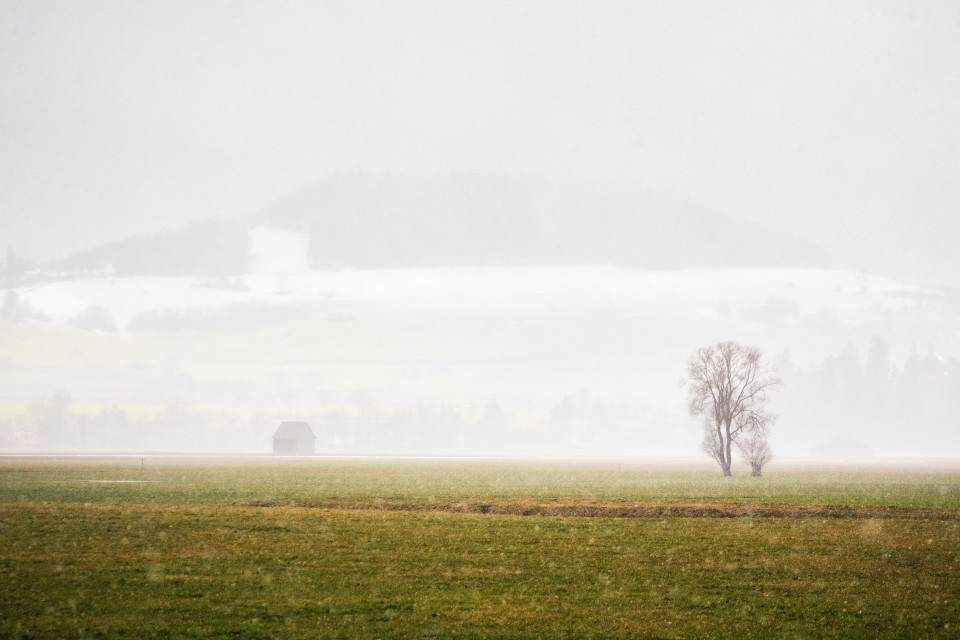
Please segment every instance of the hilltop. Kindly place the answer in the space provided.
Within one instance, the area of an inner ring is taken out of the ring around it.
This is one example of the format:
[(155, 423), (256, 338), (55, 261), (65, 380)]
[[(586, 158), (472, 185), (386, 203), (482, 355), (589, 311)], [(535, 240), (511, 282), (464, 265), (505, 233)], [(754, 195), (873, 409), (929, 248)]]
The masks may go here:
[(503, 176), (443, 174), (433, 175), (399, 174), (372, 175), (355, 173), (325, 177), (267, 206), (256, 216), (259, 222), (309, 233), (310, 253), (314, 265), (371, 268), (555, 264), (602, 264), (649, 269), (715, 267), (828, 267), (829, 253), (815, 244), (766, 227), (732, 218), (672, 194), (625, 185)]

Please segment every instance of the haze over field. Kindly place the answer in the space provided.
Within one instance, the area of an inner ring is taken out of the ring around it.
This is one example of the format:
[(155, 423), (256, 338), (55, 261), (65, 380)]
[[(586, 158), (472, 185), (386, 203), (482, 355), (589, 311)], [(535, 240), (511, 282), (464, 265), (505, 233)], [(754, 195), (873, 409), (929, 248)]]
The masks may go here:
[(685, 359), (697, 348), (728, 339), (756, 344), (786, 381), (771, 403), (780, 418), (771, 438), (778, 455), (960, 455), (955, 423), (960, 395), (960, 250), (960, 118), (960, 9), (954, 3), (655, 3), (479, 2), (331, 3), (177, 2), (133, 5), (106, 0), (92, 3), (4, 2), (0, 10), (0, 265), (0, 449), (266, 450), (278, 419), (303, 416), (314, 424), (324, 451), (698, 455), (701, 432), (678, 385)]

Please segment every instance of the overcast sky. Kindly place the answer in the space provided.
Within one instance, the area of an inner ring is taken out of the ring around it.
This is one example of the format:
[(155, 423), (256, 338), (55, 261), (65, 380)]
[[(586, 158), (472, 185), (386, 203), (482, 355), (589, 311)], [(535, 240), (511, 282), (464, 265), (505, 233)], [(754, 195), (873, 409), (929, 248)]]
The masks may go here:
[(410, 1), (398, 2), (94, 1), (1, 0), (0, 10), (0, 245), (41, 260), (143, 230), (175, 227), (187, 219), (247, 214), (304, 183), (341, 170), (478, 171), (634, 181), (674, 191), (735, 216), (762, 221), (821, 241), (832, 250), (838, 267), (865, 269), (921, 282), (960, 284), (960, 10), (958, 2), (677, 2), (502, 2)]

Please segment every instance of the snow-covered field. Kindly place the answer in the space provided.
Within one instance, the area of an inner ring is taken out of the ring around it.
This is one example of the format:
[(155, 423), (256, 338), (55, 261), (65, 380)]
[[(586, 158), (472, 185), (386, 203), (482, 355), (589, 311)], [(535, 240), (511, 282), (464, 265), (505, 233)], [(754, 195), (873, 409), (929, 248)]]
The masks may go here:
[(645, 307), (657, 314), (712, 317), (732, 309), (753, 308), (759, 313), (795, 315), (828, 312), (846, 320), (911, 313), (919, 308), (921, 300), (937, 300), (937, 295), (921, 288), (888, 279), (840, 271), (792, 269), (720, 269), (669, 271), (646, 271), (606, 266), (533, 266), (381, 270), (303, 271), (284, 273), (258, 273), (217, 283), (205, 279), (182, 277), (104, 277), (53, 282), (17, 292), (34, 309), (55, 322), (68, 322), (92, 306), (108, 310), (121, 331), (139, 314), (157, 310), (188, 310), (240, 304), (297, 305), (350, 302), (418, 308), (503, 311), (566, 308), (570, 310), (613, 307), (624, 305)]

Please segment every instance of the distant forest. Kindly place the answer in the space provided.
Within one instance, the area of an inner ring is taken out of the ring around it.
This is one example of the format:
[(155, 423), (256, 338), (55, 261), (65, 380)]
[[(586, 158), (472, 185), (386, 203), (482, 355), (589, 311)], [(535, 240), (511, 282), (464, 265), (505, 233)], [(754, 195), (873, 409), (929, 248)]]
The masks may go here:
[(250, 262), (249, 228), (262, 225), (308, 233), (310, 261), (315, 268), (384, 268), (551, 264), (602, 264), (650, 269), (733, 267), (829, 267), (831, 257), (822, 246), (767, 227), (732, 218), (671, 194), (618, 185), (482, 175), (372, 175), (356, 173), (331, 176), (295, 191), (248, 218), (194, 222), (178, 231), (136, 237), (79, 253), (56, 265), (64, 270), (97, 270), (110, 263), (116, 275), (166, 275), (227, 276), (244, 274)]
[[(905, 425), (923, 424), (926, 428), (910, 432), (911, 444), (934, 456), (944, 447), (942, 434), (954, 429), (960, 405), (960, 360), (913, 352), (899, 367), (890, 360), (886, 339), (873, 335), (864, 356), (852, 345), (824, 359), (819, 366), (799, 369), (785, 352), (775, 359), (777, 370), (787, 382), (774, 400), (785, 422), (774, 427), (775, 440), (782, 434), (815, 456), (873, 456), (879, 451), (896, 451), (903, 442)], [(538, 421), (521, 425), (517, 415), (491, 397), (483, 409), (426, 403), (402, 407), (378, 406), (374, 398), (362, 390), (352, 394), (346, 407), (307, 417), (318, 436), (318, 447), (323, 451), (400, 451), (465, 452), (481, 450), (511, 452), (647, 453), (666, 417), (653, 408), (606, 401), (582, 391), (565, 394)], [(267, 448), (269, 434), (283, 415), (245, 414), (225, 409), (208, 414), (187, 402), (158, 405), (155, 413), (131, 414), (121, 408), (105, 406), (93, 414), (73, 405), (69, 392), (60, 388), (31, 402), (24, 413), (0, 421), (0, 448), (15, 450), (47, 447), (72, 450), (106, 447), (123, 450), (159, 450), (185, 443), (212, 448), (222, 447), (225, 438), (239, 448)], [(819, 442), (804, 435), (804, 425), (827, 425), (826, 433), (844, 434), (853, 426), (856, 436)], [(318, 398), (302, 397), (294, 387), (275, 388), (265, 402), (307, 403)], [(178, 387), (184, 380), (172, 377), (167, 384)]]
[(348, 266), (369, 268), (541, 264), (605, 264), (653, 269), (716, 267), (829, 266), (829, 252), (815, 244), (765, 227), (731, 218), (670, 194), (619, 185), (513, 177), (473, 175), (372, 175), (356, 173), (327, 177), (268, 206), (256, 216), (259, 222), (308, 232), (311, 258), (316, 266)]

